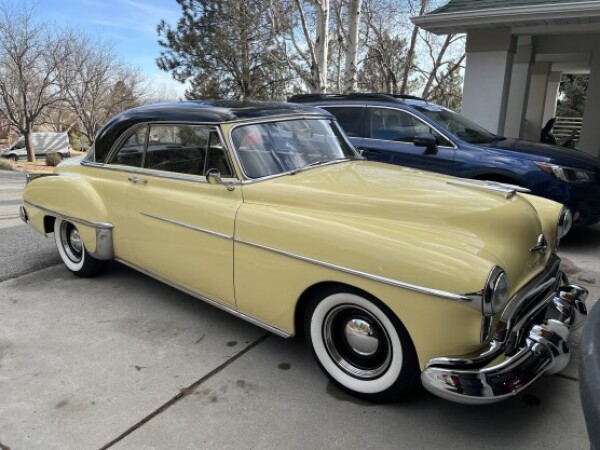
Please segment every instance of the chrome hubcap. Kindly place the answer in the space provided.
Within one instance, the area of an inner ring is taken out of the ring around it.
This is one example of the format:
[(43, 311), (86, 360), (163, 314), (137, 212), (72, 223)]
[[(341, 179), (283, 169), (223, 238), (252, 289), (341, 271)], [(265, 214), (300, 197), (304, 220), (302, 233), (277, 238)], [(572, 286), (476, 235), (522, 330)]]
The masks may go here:
[(82, 249), (82, 246), (81, 237), (78, 231), (74, 228), (72, 228), (69, 235), (69, 240), (73, 250), (80, 253)]
[(75, 263), (79, 263), (82, 259), (83, 255), (83, 243), (80, 234), (73, 224), (66, 222), (62, 222), (60, 229), (60, 240), (64, 251), (69, 260)]
[(390, 339), (382, 323), (372, 314), (360, 306), (348, 304), (335, 307), (326, 315), (322, 329), (325, 346), (330, 357), (345, 372), (357, 378), (366, 380), (378, 378), (390, 367), (392, 356), (392, 348)]
[(376, 352), (379, 346), (379, 339), (375, 335), (373, 327), (366, 320), (355, 318), (347, 322), (344, 328), (344, 334), (347, 341), (352, 350), (358, 354), (364, 356), (371, 356)]

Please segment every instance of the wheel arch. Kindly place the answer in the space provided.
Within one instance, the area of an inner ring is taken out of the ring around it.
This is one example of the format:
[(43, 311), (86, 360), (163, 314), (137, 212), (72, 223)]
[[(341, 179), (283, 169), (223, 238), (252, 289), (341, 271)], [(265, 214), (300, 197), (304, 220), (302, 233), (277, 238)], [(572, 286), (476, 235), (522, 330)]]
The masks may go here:
[(294, 334), (297, 336), (304, 333), (304, 318), (309, 302), (319, 294), (328, 290), (332, 290), (337, 289), (341, 290), (346, 289), (348, 292), (363, 296), (369, 300), (377, 304), (378, 307), (387, 309), (401, 323), (400, 318), (376, 296), (365, 290), (350, 284), (334, 281), (323, 281), (314, 284), (304, 290), (297, 301), (294, 314)]

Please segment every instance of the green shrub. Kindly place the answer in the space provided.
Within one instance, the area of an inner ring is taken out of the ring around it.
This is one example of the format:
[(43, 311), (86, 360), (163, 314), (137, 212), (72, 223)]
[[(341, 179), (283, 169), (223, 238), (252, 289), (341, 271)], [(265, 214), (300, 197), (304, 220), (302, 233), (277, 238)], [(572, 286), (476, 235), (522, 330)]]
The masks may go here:
[(45, 158), (46, 165), (55, 167), (56, 166), (62, 161), (62, 157), (58, 153), (54, 152), (47, 152)]
[(0, 170), (14, 170), (12, 163), (7, 159), (5, 158), (0, 157)]

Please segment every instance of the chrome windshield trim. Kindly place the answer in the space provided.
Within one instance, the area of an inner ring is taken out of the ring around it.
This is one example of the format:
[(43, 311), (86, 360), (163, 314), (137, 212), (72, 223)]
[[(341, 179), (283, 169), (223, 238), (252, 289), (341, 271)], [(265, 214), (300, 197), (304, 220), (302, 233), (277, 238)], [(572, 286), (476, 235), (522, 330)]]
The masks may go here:
[(272, 252), (281, 255), (290, 257), (302, 261), (328, 268), (334, 270), (375, 281), (416, 292), (456, 301), (469, 303), (473, 301), (473, 298), (467, 295), (458, 294), (441, 290), (428, 288), (407, 283), (385, 277), (364, 272), (341, 266), (288, 252), (252, 242), (243, 239), (235, 238), (235, 242)]
[(67, 215), (51, 209), (26, 201), (23, 202), (30, 206), (37, 208), (50, 214), (58, 218), (69, 221), (96, 228), (97, 229), (111, 229), (115, 227), (110, 223), (94, 221), (79, 218)]
[(141, 212), (140, 214), (147, 217), (164, 222), (182, 227), (188, 229), (208, 234), (217, 237), (229, 240), (233, 240), (233, 236), (217, 232), (199, 227), (182, 222), (177, 221), (165, 218), (144, 212)]
[(275, 334), (284, 338), (291, 338), (294, 334), (274, 326), (241, 312), (233, 307), (226, 304), (218, 300), (192, 290), (176, 283), (166, 278), (151, 271), (142, 268), (135, 264), (120, 258), (115, 258), (115, 260), (129, 267), (183, 292), (191, 296), (201, 300), (211, 305), (249, 322)]

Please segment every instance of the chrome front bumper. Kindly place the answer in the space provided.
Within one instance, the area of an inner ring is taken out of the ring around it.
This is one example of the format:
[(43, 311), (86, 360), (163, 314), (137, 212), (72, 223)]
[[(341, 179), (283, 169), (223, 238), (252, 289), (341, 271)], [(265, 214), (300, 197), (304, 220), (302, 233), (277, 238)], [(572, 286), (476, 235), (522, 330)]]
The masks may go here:
[[(535, 308), (527, 318), (526, 332), (512, 348), (509, 355), (504, 351), (511, 346), (494, 339), (480, 354), (453, 358), (435, 358), (428, 363), (421, 376), (424, 387), (433, 394), (451, 401), (468, 404), (487, 404), (497, 402), (515, 395), (523, 390), (544, 373), (557, 373), (565, 368), (571, 358), (567, 340), (571, 331), (582, 325), (587, 314), (585, 303), (588, 293), (586, 289), (575, 285), (558, 287), (558, 291), (546, 297), (542, 303), (546, 310)], [(493, 361), (501, 357), (502, 361), (494, 365)]]

